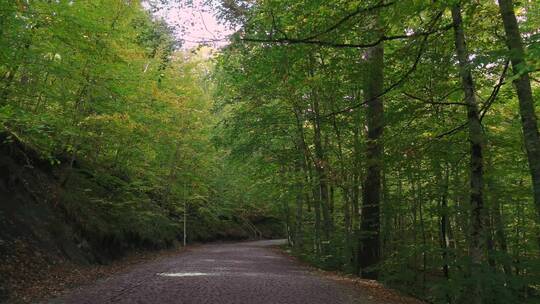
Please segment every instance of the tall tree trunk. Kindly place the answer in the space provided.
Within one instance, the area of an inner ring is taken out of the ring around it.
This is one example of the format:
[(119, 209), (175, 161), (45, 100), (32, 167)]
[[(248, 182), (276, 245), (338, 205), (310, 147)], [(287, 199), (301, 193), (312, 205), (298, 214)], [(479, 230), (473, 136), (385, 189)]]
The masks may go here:
[(455, 37), (455, 44), (459, 67), (467, 108), (469, 140), (471, 146), (470, 165), (470, 197), (471, 217), (470, 240), (469, 248), (472, 265), (471, 273), (475, 278), (472, 288), (471, 303), (482, 303), (481, 285), (478, 276), (484, 256), (483, 247), (483, 210), (484, 206), (483, 197), (483, 186), (484, 182), (483, 171), (483, 159), (484, 137), (479, 116), (478, 104), (476, 100), (474, 83), (471, 71), (469, 59), (464, 32), (461, 11), (461, 7), (458, 5), (452, 7), (452, 15)]
[(382, 141), (383, 127), (383, 105), (381, 95), (383, 90), (384, 76), (383, 70), (384, 58), (384, 51), (383, 44), (381, 43), (376, 46), (371, 48), (366, 51), (366, 57), (368, 69), (365, 86), (367, 105), (367, 148), (366, 152), (367, 172), (364, 183), (363, 192), (362, 212), (361, 217), (360, 246), (358, 254), (358, 262), (360, 269), (360, 275), (365, 278), (377, 279), (378, 271), (374, 268), (378, 263), (380, 259), (380, 212), (381, 190), (381, 173), (383, 157), (383, 145)]
[(494, 225), (491, 214), (490, 215), (491, 211), (489, 207), (490, 203), (489, 197), (487, 197), (487, 201), (484, 219), (485, 228), (486, 244), (488, 263), (494, 272), (497, 268), (496, 262), (494, 256), (495, 250), (494, 237), (493, 239), (494, 231)]
[(360, 212), (360, 208), (361, 190), (363, 178), (363, 171), (361, 167), (361, 160), (362, 150), (360, 141), (361, 131), (361, 121), (360, 112), (354, 116), (353, 141), (354, 144), (353, 149), (353, 162), (352, 185), (352, 189), (351, 198), (352, 202), (351, 211), (352, 214), (351, 219), (351, 231), (355, 240), (352, 248), (353, 269), (358, 271), (359, 267), (359, 263), (358, 262), (360, 241), (359, 234)]
[[(419, 199), (417, 182), (417, 178), (415, 177), (414, 168), (410, 159), (408, 162), (410, 164), (407, 169), (407, 174), (410, 187), (410, 195), (412, 198), (411, 210), (412, 227), (411, 231), (412, 235), (412, 244), (416, 247), (418, 243), (418, 227), (420, 226), (418, 222), (418, 213)], [(413, 272), (414, 279), (413, 279), (416, 283), (418, 273), (415, 269), (419, 269), (418, 262), (419, 257), (416, 253), (412, 258), (415, 271)]]
[(303, 248), (303, 202), (304, 200), (302, 183), (298, 182), (296, 198), (296, 214), (295, 218), (294, 239), (294, 245), (295, 249), (300, 250)]
[(322, 134), (320, 120), (320, 113), (318, 97), (316, 95), (313, 99), (313, 103), (314, 121), (313, 120), (314, 128), (314, 145), (316, 162), (315, 167), (319, 183), (318, 191), (320, 207), (322, 212), (323, 228), (323, 234), (324, 240), (323, 251), (327, 252), (328, 242), (330, 238), (332, 227), (330, 208), (330, 200), (328, 183), (327, 172), (327, 162), (326, 160), (322, 142)]
[(313, 186), (313, 193), (312, 195), (314, 199), (313, 200), (315, 216), (315, 221), (314, 225), (315, 233), (314, 247), (316, 255), (320, 255), (322, 250), (321, 225), (321, 202), (319, 198), (317, 198), (319, 195), (318, 191), (317, 186)]
[[(405, 236), (405, 229), (403, 229), (403, 216), (400, 208), (395, 214), (395, 218), (396, 234), (393, 239), (396, 240), (394, 245), (393, 250), (397, 250), (401, 246), (401, 242), (406, 239)], [(397, 170), (397, 175), (396, 177), (397, 181), (396, 202), (403, 202), (403, 183), (401, 169), (399, 166)]]
[(381, 258), (384, 259), (387, 252), (391, 253), (390, 248), (390, 244), (392, 243), (394, 231), (392, 228), (392, 223), (393, 211), (390, 205), (389, 192), (388, 184), (387, 179), (384, 168), (382, 168), (381, 179), (382, 188), (381, 207), (381, 213), (380, 215), (382, 219), (381, 228)]
[(304, 154), (301, 162), (304, 173), (304, 181), (309, 190), (304, 192), (306, 202), (308, 205), (308, 212), (311, 212), (311, 206), (309, 196), (309, 191), (312, 191), (313, 200), (312, 200), (315, 213), (314, 232), (313, 248), (316, 255), (320, 254), (321, 245), (320, 230), (321, 224), (320, 207), (320, 203), (318, 199), (316, 199), (318, 195), (318, 191), (316, 191), (313, 181), (313, 177), (311, 163), (313, 157), (307, 144), (303, 124), (304, 121), (301, 114), (301, 109), (295, 106), (294, 111), (296, 122), (297, 131), (299, 134), (299, 144)]
[[(502, 215), (501, 202), (501, 198), (497, 192), (498, 186), (495, 178), (488, 178), (486, 181), (487, 193), (490, 194), (490, 203), (492, 218), (492, 225), (494, 241), (494, 246), (496, 251), (503, 253), (503, 257), (501, 260), (502, 267), (504, 272), (507, 277), (506, 280), (508, 280), (512, 276), (510, 259), (508, 259), (509, 255), (506, 235), (504, 221)], [(492, 168), (492, 163), (491, 158), (488, 158), (487, 165)]]
[[(519, 103), (519, 109), (521, 117), (525, 146), (527, 154), (532, 181), (534, 198), (538, 218), (540, 221), (540, 136), (538, 131), (537, 120), (529, 76), (528, 72), (524, 71), (525, 57), (525, 52), (521, 38), (512, 0), (499, 0), (499, 7), (502, 18), (506, 36), (506, 43), (510, 51), (510, 58), (514, 73), (520, 75), (513, 82), (517, 92)], [(540, 244), (540, 237), (538, 241)]]
[[(340, 187), (342, 191), (344, 201), (343, 208), (345, 239), (345, 252), (344, 260), (352, 266), (354, 266), (353, 258), (354, 248), (352, 238), (352, 226), (351, 209), (353, 204), (352, 200), (354, 188), (354, 180), (346, 167), (344, 157), (341, 131), (339, 127), (335, 115), (332, 118), (332, 124), (334, 132), (336, 136), (337, 150), (337, 155), (341, 179), (341, 183)], [(332, 110), (336, 111), (334, 100), (331, 100)]]
[[(437, 172), (439, 179), (440, 187), (440, 241), (442, 264), (442, 269), (445, 279), (448, 281), (450, 277), (449, 274), (449, 257), (448, 252), (450, 244), (449, 240), (448, 229), (449, 222), (448, 217), (448, 198), (449, 176), (449, 170), (447, 165), (443, 168), (438, 167)], [(448, 303), (451, 303), (451, 296), (447, 292), (445, 296)], [(441, 169), (445, 170), (444, 171), (444, 178), (442, 175)]]
[[(420, 229), (422, 240), (422, 290), (425, 295), (426, 288), (427, 276), (426, 278), (427, 270), (427, 236), (426, 232), (424, 215), (423, 200), (423, 189), (422, 185), (421, 176), (419, 176), (418, 181), (418, 189), (417, 204), (418, 208), (420, 225)], [(420, 167), (420, 165), (417, 166)], [(420, 170), (420, 168), (417, 169)]]
[(305, 174), (304, 170), (305, 166), (305, 161), (303, 149), (302, 144), (301, 138), (296, 146), (297, 150), (301, 153), (295, 163), (296, 195), (296, 209), (294, 230), (293, 237), (293, 244), (294, 248), (298, 251), (302, 250), (303, 246), (303, 220), (304, 198), (304, 186), (303, 182)]
[[(509, 277), (512, 275), (511, 268), (511, 264), (508, 258), (509, 254), (508, 249), (506, 234), (504, 228), (504, 222), (502, 216), (501, 204), (500, 199), (497, 195), (493, 195), (492, 202), (492, 207), (493, 225), (495, 241), (496, 245), (498, 245), (498, 251), (503, 252), (504, 256), (502, 263), (504, 273)], [(495, 191), (496, 187), (489, 187)]]

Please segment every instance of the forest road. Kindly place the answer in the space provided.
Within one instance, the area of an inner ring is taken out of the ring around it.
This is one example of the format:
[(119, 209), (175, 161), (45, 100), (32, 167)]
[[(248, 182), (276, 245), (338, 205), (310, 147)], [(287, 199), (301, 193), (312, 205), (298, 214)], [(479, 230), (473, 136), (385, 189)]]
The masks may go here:
[(261, 241), (204, 245), (195, 247), (176, 255), (162, 258), (136, 266), (125, 273), (118, 274), (72, 291), (63, 296), (46, 303), (89, 303), (93, 304), (112, 303), (147, 303), (166, 304), (171, 303), (194, 304), (204, 303), (211, 304), (335, 304), (349, 303), (374, 304), (359, 289), (347, 284), (325, 277), (281, 254), (271, 247), (283, 241)]

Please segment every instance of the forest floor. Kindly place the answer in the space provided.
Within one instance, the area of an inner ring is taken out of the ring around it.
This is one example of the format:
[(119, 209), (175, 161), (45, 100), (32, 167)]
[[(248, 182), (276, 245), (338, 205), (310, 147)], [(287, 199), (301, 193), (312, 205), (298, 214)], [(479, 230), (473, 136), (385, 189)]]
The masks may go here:
[[(47, 280), (38, 281), (18, 291), (19, 299), (22, 303), (41, 301), (45, 303), (187, 303), (191, 304), (204, 303), (227, 304), (251, 303), (264, 304), (327, 303), (394, 304), (421, 304), (418, 300), (403, 296), (374, 281), (363, 280), (334, 273), (321, 271), (303, 264), (283, 252), (276, 247), (281, 241), (258, 241), (256, 242), (221, 243), (187, 247), (185, 250), (171, 250), (152, 253), (140, 253), (106, 266), (73, 267), (69, 270), (65, 264), (63, 269), (50, 269)], [(48, 297), (52, 300), (42, 300)]]

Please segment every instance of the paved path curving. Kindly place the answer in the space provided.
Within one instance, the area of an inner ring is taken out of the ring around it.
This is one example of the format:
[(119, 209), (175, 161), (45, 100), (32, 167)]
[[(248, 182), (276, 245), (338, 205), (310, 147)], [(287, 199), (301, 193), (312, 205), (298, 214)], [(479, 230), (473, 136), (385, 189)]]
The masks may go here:
[(100, 304), (105, 303), (146, 303), (167, 304), (171, 303), (192, 304), (331, 304), (351, 303), (369, 304), (358, 291), (350, 286), (322, 277), (309, 269), (274, 251), (269, 246), (279, 244), (279, 240), (235, 243), (203, 245), (175, 255), (137, 266), (126, 273), (113, 276), (76, 290), (67, 295), (49, 302), (54, 303)]

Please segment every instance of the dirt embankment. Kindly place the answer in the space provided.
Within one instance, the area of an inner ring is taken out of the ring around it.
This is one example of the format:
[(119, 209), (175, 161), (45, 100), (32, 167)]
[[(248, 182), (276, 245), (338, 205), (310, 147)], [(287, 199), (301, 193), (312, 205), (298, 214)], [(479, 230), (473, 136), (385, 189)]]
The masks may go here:
[(0, 135), (0, 254), (0, 300), (8, 297), (11, 288), (25, 283), (35, 277), (39, 277), (41, 273), (46, 274), (49, 267), (67, 259), (82, 264), (95, 260), (91, 252), (85, 249), (84, 241), (79, 234), (75, 232), (66, 219), (60, 206), (55, 205), (59, 189), (57, 171), (45, 160), (41, 159), (37, 153), (19, 142)]

